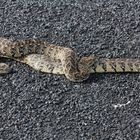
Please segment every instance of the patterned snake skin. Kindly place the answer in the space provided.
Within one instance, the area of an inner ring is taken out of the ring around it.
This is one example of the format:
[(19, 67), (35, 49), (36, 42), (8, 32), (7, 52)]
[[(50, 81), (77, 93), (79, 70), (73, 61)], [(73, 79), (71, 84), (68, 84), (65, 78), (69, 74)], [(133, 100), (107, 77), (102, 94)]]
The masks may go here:
[[(36, 70), (47, 73), (60, 74), (64, 74), (70, 81), (79, 82), (86, 80), (90, 75), (92, 73), (101, 73), (116, 72), (114, 73), (121, 72), (140, 72), (140, 59), (131, 59), (121, 58), (113, 59), (101, 58), (97, 58), (93, 56), (83, 57), (81, 59), (77, 56), (75, 52), (69, 48), (57, 46), (52, 44), (50, 44), (45, 41), (44, 41), (33, 39), (14, 41), (4, 38), (0, 38), (0, 57), (4, 57), (13, 59), (20, 62), (27, 64)], [(0, 74), (5, 74), (10, 72), (10, 67), (6, 64), (4, 63), (0, 63)]]

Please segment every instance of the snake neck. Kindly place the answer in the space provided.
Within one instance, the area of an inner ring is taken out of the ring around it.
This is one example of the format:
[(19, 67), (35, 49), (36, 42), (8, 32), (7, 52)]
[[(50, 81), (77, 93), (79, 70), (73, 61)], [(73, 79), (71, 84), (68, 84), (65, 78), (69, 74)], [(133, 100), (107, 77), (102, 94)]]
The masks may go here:
[(98, 58), (94, 61), (94, 62), (91, 68), (91, 73), (107, 73), (112, 72), (110, 73), (119, 72), (140, 72), (140, 59), (123, 59), (119, 58), (115, 59)]

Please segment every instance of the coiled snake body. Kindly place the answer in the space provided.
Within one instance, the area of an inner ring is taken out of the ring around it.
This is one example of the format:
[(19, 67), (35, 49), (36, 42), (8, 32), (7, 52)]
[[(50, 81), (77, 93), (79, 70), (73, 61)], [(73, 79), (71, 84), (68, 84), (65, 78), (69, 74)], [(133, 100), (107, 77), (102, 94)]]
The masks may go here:
[[(66, 77), (70, 80), (76, 82), (80, 82), (85, 80), (89, 77), (90, 73), (97, 73), (118, 72), (140, 72), (140, 59), (129, 59), (123, 58), (125, 59), (118, 58), (116, 59), (98, 58), (91, 56), (79, 58), (74, 51), (69, 48), (57, 46), (52, 44), (50, 44), (45, 41), (37, 40), (38, 39), (33, 39), (14, 41), (4, 38), (0, 38), (0, 57), (4, 57), (13, 59), (20, 62), (27, 64), (36, 70), (47, 73), (60, 74), (65, 74)], [(4, 63), (0, 63), (0, 74), (5, 74), (10, 72), (10, 69), (8, 65)]]

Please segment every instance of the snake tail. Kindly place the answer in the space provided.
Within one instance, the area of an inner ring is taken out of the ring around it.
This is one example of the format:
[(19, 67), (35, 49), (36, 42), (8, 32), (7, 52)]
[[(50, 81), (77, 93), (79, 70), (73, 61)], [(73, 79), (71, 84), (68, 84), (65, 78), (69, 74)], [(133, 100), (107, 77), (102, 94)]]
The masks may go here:
[(91, 73), (111, 73), (126, 72), (138, 72), (136, 73), (140, 72), (140, 59), (120, 59), (122, 58), (112, 59), (100, 58), (96, 60), (95, 61), (92, 66)]

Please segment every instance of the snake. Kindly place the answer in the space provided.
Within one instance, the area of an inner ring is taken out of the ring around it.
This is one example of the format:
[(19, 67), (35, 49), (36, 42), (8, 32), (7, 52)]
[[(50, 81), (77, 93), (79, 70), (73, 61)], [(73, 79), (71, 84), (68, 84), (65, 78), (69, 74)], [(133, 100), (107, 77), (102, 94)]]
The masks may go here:
[[(138, 58), (104, 58), (96, 57), (93, 55), (88, 56), (80, 57), (70, 48), (57, 45), (51, 44), (46, 41), (38, 39), (13, 40), (4, 37), (0, 37), (0, 58), (9, 58), (28, 65), (34, 69), (41, 72), (48, 73), (63, 75), (65, 75), (65, 77), (71, 81), (76, 82), (81, 82), (87, 80), (92, 73), (113, 73), (128, 72), (139, 73), (140, 71), (140, 59)], [(11, 72), (11, 67), (7, 64), (1, 61), (0, 66), (0, 75), (3, 75)]]

